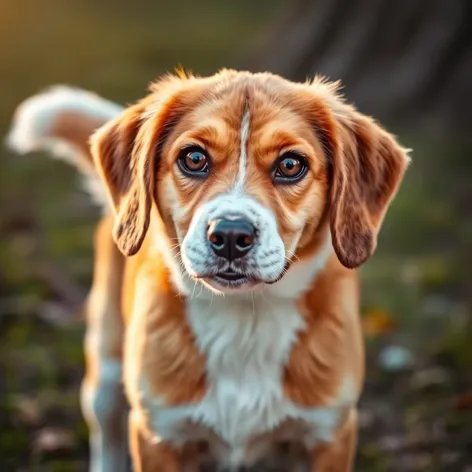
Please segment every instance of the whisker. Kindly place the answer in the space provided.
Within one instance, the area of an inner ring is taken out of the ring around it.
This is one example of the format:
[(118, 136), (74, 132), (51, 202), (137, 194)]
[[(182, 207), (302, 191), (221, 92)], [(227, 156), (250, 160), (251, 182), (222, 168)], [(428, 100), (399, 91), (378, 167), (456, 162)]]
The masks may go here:
[(190, 300), (192, 300), (194, 295), (197, 283), (198, 282), (194, 281), (194, 285), (193, 290), (191, 295)]
[(264, 290), (262, 290), (259, 292), (261, 296), (264, 300), (264, 301), (268, 301), (267, 300), (264, 295)]
[(297, 257), (295, 253), (288, 250), (286, 251), (292, 258), (296, 258), (297, 261), (300, 261), (299, 257), (298, 256)]

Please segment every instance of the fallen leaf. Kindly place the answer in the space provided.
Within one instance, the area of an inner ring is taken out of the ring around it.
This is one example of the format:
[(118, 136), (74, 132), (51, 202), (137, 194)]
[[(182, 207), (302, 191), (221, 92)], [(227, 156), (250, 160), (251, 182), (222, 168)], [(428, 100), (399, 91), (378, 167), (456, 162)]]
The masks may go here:
[(472, 408), (472, 391), (469, 391), (465, 393), (460, 395), (456, 398), (455, 404), (455, 408), (458, 410), (471, 410)]
[(366, 336), (373, 337), (378, 337), (394, 332), (397, 328), (397, 322), (395, 318), (389, 314), (386, 310), (379, 308), (375, 308), (370, 310), (363, 316), (362, 321), (363, 331)]

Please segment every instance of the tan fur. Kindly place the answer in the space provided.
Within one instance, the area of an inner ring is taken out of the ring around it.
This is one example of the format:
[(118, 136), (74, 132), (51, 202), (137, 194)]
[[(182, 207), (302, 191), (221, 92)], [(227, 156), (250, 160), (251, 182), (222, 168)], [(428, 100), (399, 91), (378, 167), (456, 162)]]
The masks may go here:
[[(166, 406), (192, 405), (203, 398), (207, 390), (206, 357), (201, 353), (186, 317), (186, 302), (173, 283), (166, 251), (176, 246), (176, 234), (185, 234), (198, 206), (232, 187), (238, 171), (240, 119), (247, 108), (251, 117), (245, 190), (274, 214), (285, 248), (295, 245), (292, 264), (310, 259), (322, 251), (324, 242), (331, 232), (334, 251), (319, 273), (295, 302), (306, 324), (292, 348), (283, 372), (283, 392), (294, 404), (306, 408), (329, 406), (341, 393), (348, 376), (356, 393), (361, 391), (364, 374), (363, 350), (359, 318), (359, 294), (357, 276), (351, 269), (359, 266), (373, 254), (384, 214), (399, 185), (408, 161), (405, 152), (381, 126), (343, 102), (335, 85), (316, 79), (312, 83), (295, 84), (274, 75), (224, 71), (211, 77), (169, 76), (155, 83), (148, 96), (99, 129), (91, 139), (95, 165), (106, 187), (116, 214), (112, 235), (123, 254), (129, 256), (122, 271), (120, 257), (111, 248), (110, 217), (106, 217), (96, 241), (96, 269), (92, 293), (106, 294), (111, 306), (105, 315), (91, 296), (89, 324), (100, 327), (105, 356), (121, 358), (123, 321), (127, 326), (124, 381), (132, 411), (130, 418), (130, 441), (135, 470), (173, 472), (194, 470), (204, 462), (201, 445), (191, 443), (180, 449), (155, 439), (146, 408), (141, 407), (142, 384)], [(293, 453), (308, 463), (308, 469), (296, 469), (294, 458), (289, 470), (351, 471), (356, 441), (356, 413), (354, 408), (344, 411), (332, 442), (309, 451)], [(273, 186), (270, 174), (273, 162), (281, 152), (294, 149), (306, 156), (310, 172), (297, 186)], [(188, 143), (201, 145), (212, 158), (213, 170), (205, 181), (184, 178), (174, 165), (179, 150)], [(302, 445), (297, 439), (304, 425), (287, 421), (270, 433), (254, 438), (246, 457), (260, 458), (262, 454), (277, 457), (274, 448), (281, 438), (289, 437), (294, 451)], [(97, 352), (88, 353), (86, 384), (98, 383)], [(67, 121), (59, 125), (69, 130), (71, 124)], [(121, 271), (124, 277), (119, 289), (117, 285)], [(121, 301), (116, 299), (121, 288)]]
[[(346, 270), (333, 255), (324, 271), (320, 273), (310, 289), (299, 301), (300, 309), (306, 318), (307, 329), (299, 336), (299, 341), (290, 354), (290, 358), (285, 370), (284, 386), (287, 396), (296, 403), (308, 408), (328, 404), (335, 397), (341, 388), (345, 371), (354, 377), (354, 385), (359, 386), (363, 375), (362, 362), (361, 333), (358, 321), (358, 290), (356, 277), (354, 272)], [(331, 293), (338, 293), (337, 297), (330, 296)]]
[[(137, 284), (149, 286), (146, 300), (141, 300), (139, 311), (144, 315), (139, 317), (133, 337), (139, 340), (143, 350), (135, 355), (141, 359), (140, 372), (149, 380), (151, 390), (161, 397), (166, 405), (176, 405), (198, 401), (203, 395), (205, 390), (205, 359), (197, 350), (190, 330), (186, 322), (184, 301), (178, 294), (171, 283), (169, 273), (161, 255), (150, 250), (146, 251), (148, 243), (146, 242), (143, 250), (132, 259), (125, 276), (126, 283), (125, 300), (133, 299), (133, 292)], [(125, 315), (128, 319), (136, 309), (125, 303)], [(159, 356), (155, 356), (155, 352), (159, 352)]]
[(331, 443), (325, 444), (316, 448), (312, 452), (310, 459), (312, 464), (310, 472), (328, 472), (347, 471), (352, 470), (354, 462), (355, 451), (357, 443), (357, 415), (356, 411), (352, 410), (346, 416), (345, 422), (341, 424), (334, 439)]

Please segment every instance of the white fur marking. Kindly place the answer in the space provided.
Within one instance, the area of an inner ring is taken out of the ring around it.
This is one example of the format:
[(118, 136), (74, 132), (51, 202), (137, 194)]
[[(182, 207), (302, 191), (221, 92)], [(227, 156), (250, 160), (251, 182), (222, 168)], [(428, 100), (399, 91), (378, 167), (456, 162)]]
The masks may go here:
[(213, 429), (233, 448), (243, 447), (249, 438), (255, 434), (264, 432), (277, 426), (287, 415), (287, 401), (284, 397), (281, 386), (282, 371), (291, 347), (304, 323), (292, 300), (285, 300), (281, 303), (268, 300), (259, 294), (245, 294), (244, 296), (216, 297), (209, 306), (208, 299), (194, 298), (189, 303), (189, 322), (195, 335), (199, 349), (207, 355), (207, 374), (210, 385), (205, 398), (197, 405), (162, 409), (157, 405), (152, 423), (161, 436), (173, 440), (173, 431), (176, 424), (188, 417)]
[(243, 114), (241, 122), (240, 137), (240, 151), (239, 170), (237, 178), (234, 189), (237, 192), (241, 192), (244, 188), (247, 172), (247, 143), (249, 135), (250, 125), (250, 114), (248, 109), (246, 109)]

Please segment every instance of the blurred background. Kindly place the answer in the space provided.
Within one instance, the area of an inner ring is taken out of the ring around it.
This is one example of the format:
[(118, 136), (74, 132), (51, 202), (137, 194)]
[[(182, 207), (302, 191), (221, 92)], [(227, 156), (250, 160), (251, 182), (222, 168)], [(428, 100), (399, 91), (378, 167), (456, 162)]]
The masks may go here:
[[(20, 101), (51, 84), (64, 83), (90, 89), (118, 102), (129, 103), (144, 95), (148, 82), (180, 65), (198, 74), (211, 74), (221, 67), (269, 70), (300, 81), (319, 73), (344, 81), (346, 96), (362, 111), (376, 117), (398, 135), (403, 145), (413, 148), (413, 162), (381, 232), (377, 254), (361, 270), (363, 282), (362, 314), (368, 353), (366, 386), (361, 403), (359, 452), (356, 470), (366, 472), (401, 471), (472, 471), (472, 200), (472, 93), (472, 2), (465, 0), (135, 0), (129, 3), (110, 0), (0, 0), (0, 135), (6, 134), (13, 111)], [(83, 335), (82, 304), (91, 280), (92, 232), (99, 211), (81, 189), (74, 169), (40, 154), (17, 157), (1, 147), (0, 158), (0, 471), (86, 471), (88, 458), (87, 431), (79, 410), (78, 390), (83, 369), (82, 339)]]

